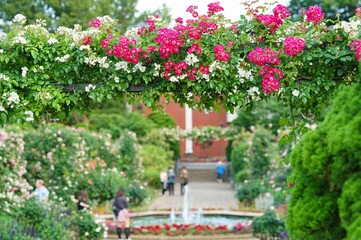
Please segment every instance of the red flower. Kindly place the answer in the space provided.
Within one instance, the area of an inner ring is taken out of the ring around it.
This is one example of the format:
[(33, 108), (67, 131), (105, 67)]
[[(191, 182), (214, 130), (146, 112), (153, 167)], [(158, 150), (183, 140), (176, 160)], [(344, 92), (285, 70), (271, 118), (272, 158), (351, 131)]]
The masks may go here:
[(274, 15), (282, 19), (288, 18), (290, 15), (290, 11), (287, 9), (288, 8), (280, 4), (278, 4), (273, 10)]
[(276, 79), (274, 75), (270, 74), (266, 74), (264, 77), (262, 84), (262, 87), (265, 93), (268, 94), (269, 94), (275, 91), (279, 90), (280, 86), (280, 82)]
[(319, 24), (324, 17), (324, 13), (323, 13), (321, 8), (317, 6), (311, 6), (306, 12), (306, 20), (309, 22), (313, 22), (317, 25)]
[(209, 15), (212, 15), (216, 13), (224, 10), (224, 8), (220, 6), (220, 2), (213, 2), (215, 3), (211, 3), (208, 5), (208, 9)]
[(350, 50), (356, 50), (356, 54), (355, 56), (357, 61), (361, 61), (361, 40), (357, 40), (353, 41), (350, 45)]
[(84, 45), (88, 45), (91, 44), (92, 40), (91, 36), (86, 36), (85, 38), (84, 36), (83, 43)]
[(292, 36), (288, 36), (284, 41), (285, 45), (284, 46), (284, 51), (287, 55), (292, 56), (298, 56), (299, 53), (304, 50), (305, 46), (305, 41), (301, 38), (294, 37)]
[(361, 18), (361, 7), (357, 8), (355, 11), (355, 15), (357, 18)]
[(94, 19), (93, 27), (96, 28), (100, 28), (101, 24), (101, 21), (97, 18)]

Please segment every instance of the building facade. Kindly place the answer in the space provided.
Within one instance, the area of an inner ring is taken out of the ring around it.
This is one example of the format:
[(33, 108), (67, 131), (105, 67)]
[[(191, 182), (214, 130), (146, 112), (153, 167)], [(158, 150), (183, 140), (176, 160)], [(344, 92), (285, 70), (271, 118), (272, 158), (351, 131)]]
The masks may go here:
[[(187, 106), (182, 108), (179, 104), (171, 103), (164, 106), (164, 111), (170, 115), (176, 122), (179, 128), (189, 130), (193, 128), (201, 128), (205, 126), (210, 126), (227, 127), (229, 123), (233, 120), (234, 116), (226, 113), (224, 109), (220, 112), (213, 111), (211, 112), (200, 112), (197, 110), (192, 109)], [(181, 161), (220, 161), (218, 160), (226, 161), (226, 149), (228, 142), (222, 139), (214, 141), (212, 145), (206, 149), (202, 147), (191, 139), (189, 139), (180, 141), (180, 155)], [(145, 115), (149, 115), (152, 111), (147, 108), (143, 108)]]

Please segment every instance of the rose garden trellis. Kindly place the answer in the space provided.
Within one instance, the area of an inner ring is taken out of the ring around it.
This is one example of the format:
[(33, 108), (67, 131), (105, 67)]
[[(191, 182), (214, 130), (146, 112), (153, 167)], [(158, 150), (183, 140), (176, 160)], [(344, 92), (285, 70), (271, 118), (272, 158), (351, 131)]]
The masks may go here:
[(360, 29), (360, 10), (356, 10), (356, 15), (347, 22), (325, 20), (321, 9), (317, 7), (308, 8), (303, 22), (293, 22), (289, 20), (289, 11), (283, 6), (279, 5), (274, 8), (272, 13), (261, 13), (256, 9), (248, 8), (249, 17), (241, 16), (240, 22), (232, 23), (219, 13), (224, 9), (217, 3), (209, 5), (208, 13), (204, 15), (198, 14), (196, 5), (186, 9), (193, 15), (191, 20), (176, 19), (176, 25), (170, 29), (166, 27), (159, 16), (151, 17), (147, 20), (148, 26), (130, 30), (123, 36), (116, 32), (116, 21), (108, 17), (101, 17), (89, 22), (90, 27), (83, 31), (79, 25), (71, 29), (60, 26), (55, 33), (47, 32), (44, 21), (38, 20), (36, 24), (25, 25), (26, 17), (19, 15), (15, 16), (10, 32), (0, 36), (0, 75), (1, 93), (0, 120), (1, 124), (10, 121), (24, 122), (45, 116), (49, 118), (66, 117), (67, 113), (75, 108), (83, 110), (91, 106), (90, 101), (102, 101), (124, 95), (131, 101), (140, 100), (150, 107), (157, 107), (161, 97), (202, 110), (221, 106), (230, 111), (237, 107), (252, 106), (254, 102), (274, 96), (294, 109), (298, 109), (307, 114), (316, 114), (319, 108), (323, 108), (334, 88), (340, 83), (359, 82), (358, 65), (361, 50)]
[[(10, 32), (0, 35), (0, 123), (13, 122), (23, 123), (46, 118), (65, 118), (72, 109), (85, 110), (91, 108), (91, 101), (101, 101), (125, 95), (130, 101), (143, 101), (147, 106), (157, 108), (161, 97), (202, 110), (221, 106), (230, 111), (238, 107), (250, 107), (258, 101), (265, 100), (272, 96), (290, 106), (291, 110), (300, 111), (306, 115), (317, 114), (327, 103), (332, 96), (332, 92), (341, 84), (356, 84), (360, 83), (361, 25), (361, 9), (357, 9), (354, 17), (347, 22), (323, 19), (322, 9), (313, 6), (306, 11), (304, 22), (293, 22), (289, 20), (289, 11), (280, 4), (270, 12), (261, 12), (248, 6), (248, 16), (241, 16), (240, 21), (233, 23), (223, 17), (220, 13), (223, 9), (217, 2), (209, 5), (207, 15), (199, 15), (196, 6), (191, 6), (186, 10), (192, 14), (192, 20), (176, 19), (176, 26), (168, 29), (158, 16), (150, 17), (147, 21), (148, 26), (130, 30), (123, 36), (116, 32), (116, 21), (107, 17), (101, 17), (91, 21), (89, 29), (83, 30), (77, 25), (72, 29), (61, 27), (54, 33), (50, 33), (44, 28), (45, 23), (39, 19), (36, 24), (25, 25), (26, 17), (19, 15), (15, 16)], [(301, 184), (296, 182), (296, 188)]]

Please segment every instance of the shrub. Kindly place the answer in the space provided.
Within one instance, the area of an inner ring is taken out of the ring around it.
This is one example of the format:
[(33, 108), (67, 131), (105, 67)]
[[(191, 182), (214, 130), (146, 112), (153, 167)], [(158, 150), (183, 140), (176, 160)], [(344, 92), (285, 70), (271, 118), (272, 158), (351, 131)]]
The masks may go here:
[[(177, 127), (176, 121), (168, 114), (166, 113), (157, 112), (153, 112), (147, 117), (150, 121), (151, 120), (156, 124), (158, 128), (173, 128)], [(172, 151), (175, 159), (179, 158), (180, 154), (180, 146), (179, 141), (167, 141), (167, 142), (169, 145), (170, 150)]]
[(78, 179), (79, 183), (79, 189), (86, 190), (91, 201), (99, 204), (107, 202), (113, 199), (115, 195), (119, 188), (124, 188), (126, 196), (130, 198), (130, 202), (129, 202), (131, 206), (137, 206), (142, 203), (147, 196), (144, 188), (141, 184), (130, 179), (126, 177), (126, 172), (121, 172), (114, 168), (114, 169), (103, 170), (98, 169), (93, 171), (87, 175), (84, 175)]
[(122, 132), (125, 130), (131, 131), (135, 133), (137, 137), (142, 137), (146, 135), (150, 130), (156, 128), (157, 125), (152, 121), (145, 118), (141, 113), (137, 112), (129, 112), (122, 115), (118, 114), (104, 113), (94, 113), (90, 115), (91, 127), (97, 130), (101, 130), (110, 133), (113, 137), (115, 139), (120, 137)]
[(101, 239), (105, 238), (103, 237), (104, 227), (97, 224), (94, 220), (94, 216), (90, 213), (86, 211), (80, 211), (75, 216), (73, 222), (76, 228), (78, 234), (79, 240)]
[(236, 195), (238, 200), (247, 204), (248, 205), (252, 205), (254, 199), (260, 195), (261, 191), (260, 181), (259, 180), (255, 180), (253, 181), (249, 181), (241, 186), (242, 187), (237, 190), (237, 195)]
[(36, 203), (34, 199), (32, 199), (27, 201), (20, 207), (16, 209), (12, 214), (12, 221), (23, 229), (22, 236), (26, 240), (29, 236), (35, 238), (42, 239), (46, 239), (63, 240), (70, 239), (73, 233), (71, 227), (72, 225), (70, 217), (57, 203), (49, 202), (47, 206), (42, 206)]
[(268, 154), (268, 150), (270, 142), (271, 134), (266, 130), (260, 127), (259, 126), (256, 130), (252, 139), (252, 144), (251, 148), (250, 161), (251, 172), (253, 176), (258, 177), (260, 177), (266, 173), (269, 168), (270, 163), (270, 159)]
[(258, 217), (254, 218), (252, 226), (253, 230), (253, 235), (257, 237), (259, 237), (263, 240), (268, 239), (268, 237), (278, 237), (280, 233), (284, 232), (285, 230), (285, 226), (284, 221), (277, 218), (275, 213), (272, 211), (268, 210), (260, 217)]
[(305, 134), (296, 146), (290, 156), (293, 171), (289, 181), (295, 183), (291, 190), (291, 198), (287, 220), (287, 227), (292, 239), (357, 239), (361, 238), (360, 229), (360, 197), (353, 195), (361, 190), (360, 178), (361, 168), (361, 109), (360, 84), (355, 84), (351, 86), (343, 87), (332, 102), (330, 110), (326, 115), (325, 120), (313, 131)]
[(158, 128), (174, 128), (176, 127), (176, 123), (175, 121), (169, 114), (161, 112), (151, 112), (153, 113), (149, 114), (147, 118), (152, 121), (156, 124)]
[(24, 240), (33, 240), (38, 235), (33, 231), (32, 231), (28, 228), (24, 227), (24, 225), (20, 223), (20, 222), (8, 215), (4, 216), (0, 215), (0, 239), (5, 240), (11, 240), (15, 239)]
[[(231, 156), (231, 162), (232, 172), (237, 176), (238, 176), (239, 172), (242, 172), (244, 176), (244, 170), (248, 169), (248, 156), (247, 152), (249, 147), (248, 143), (242, 142), (241, 143), (235, 146), (232, 151)], [(238, 177), (235, 178), (239, 179), (238, 178)]]
[(142, 163), (144, 168), (144, 175), (145, 179), (148, 183), (149, 184), (156, 187), (159, 187), (159, 175), (163, 168), (168, 168), (166, 167), (172, 166), (173, 162), (171, 157), (170, 159), (169, 156), (166, 151), (162, 147), (154, 146), (156, 145), (145, 144), (147, 145), (143, 145), (141, 150), (139, 153), (139, 157), (142, 159)]

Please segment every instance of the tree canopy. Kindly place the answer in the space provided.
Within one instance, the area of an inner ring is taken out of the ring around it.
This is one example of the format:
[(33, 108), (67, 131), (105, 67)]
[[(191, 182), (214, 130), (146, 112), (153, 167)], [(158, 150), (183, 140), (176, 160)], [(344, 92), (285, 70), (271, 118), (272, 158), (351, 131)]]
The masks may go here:
[(355, 11), (357, 7), (361, 5), (361, 0), (346, 0), (342, 1), (336, 0), (291, 0), (288, 7), (292, 15), (296, 18), (301, 18), (304, 14), (306, 9), (312, 6), (316, 5), (320, 7), (325, 10), (326, 17), (331, 19), (335, 19), (338, 14), (341, 20), (347, 20), (353, 16)]
[(294, 109), (299, 109), (306, 116), (313, 116), (326, 106), (333, 91), (339, 83), (348, 83), (361, 81), (358, 69), (361, 49), (360, 18), (361, 11), (357, 8), (356, 15), (347, 22), (335, 22), (325, 19), (322, 10), (317, 7), (311, 7), (307, 10), (305, 19), (300, 22), (289, 21), (290, 11), (285, 7), (279, 4), (271, 11), (265, 12), (249, 7), (250, 16), (241, 16), (240, 21), (233, 23), (222, 15), (223, 8), (217, 3), (210, 3), (207, 14), (198, 13), (197, 6), (191, 6), (187, 9), (192, 18), (186, 21), (177, 17), (175, 27), (167, 27), (167, 22), (156, 15), (147, 19), (147, 26), (129, 30), (123, 36), (117, 29), (117, 21), (108, 16), (92, 19), (89, 29), (59, 27), (55, 33), (49, 33), (41, 20), (35, 24), (25, 25), (27, 18), (22, 15), (15, 15), (10, 32), (0, 36), (0, 65), (1, 103), (0, 124), (10, 121), (23, 122), (45, 117), (50, 120), (67, 117), (68, 113), (74, 109), (86, 110), (92, 107), (92, 102), (100, 102), (125, 94), (131, 101), (142, 101), (149, 107), (155, 108), (159, 106), (161, 97), (202, 110), (222, 106), (227, 110), (232, 111), (238, 107), (252, 107), (254, 103), (272, 96)]

